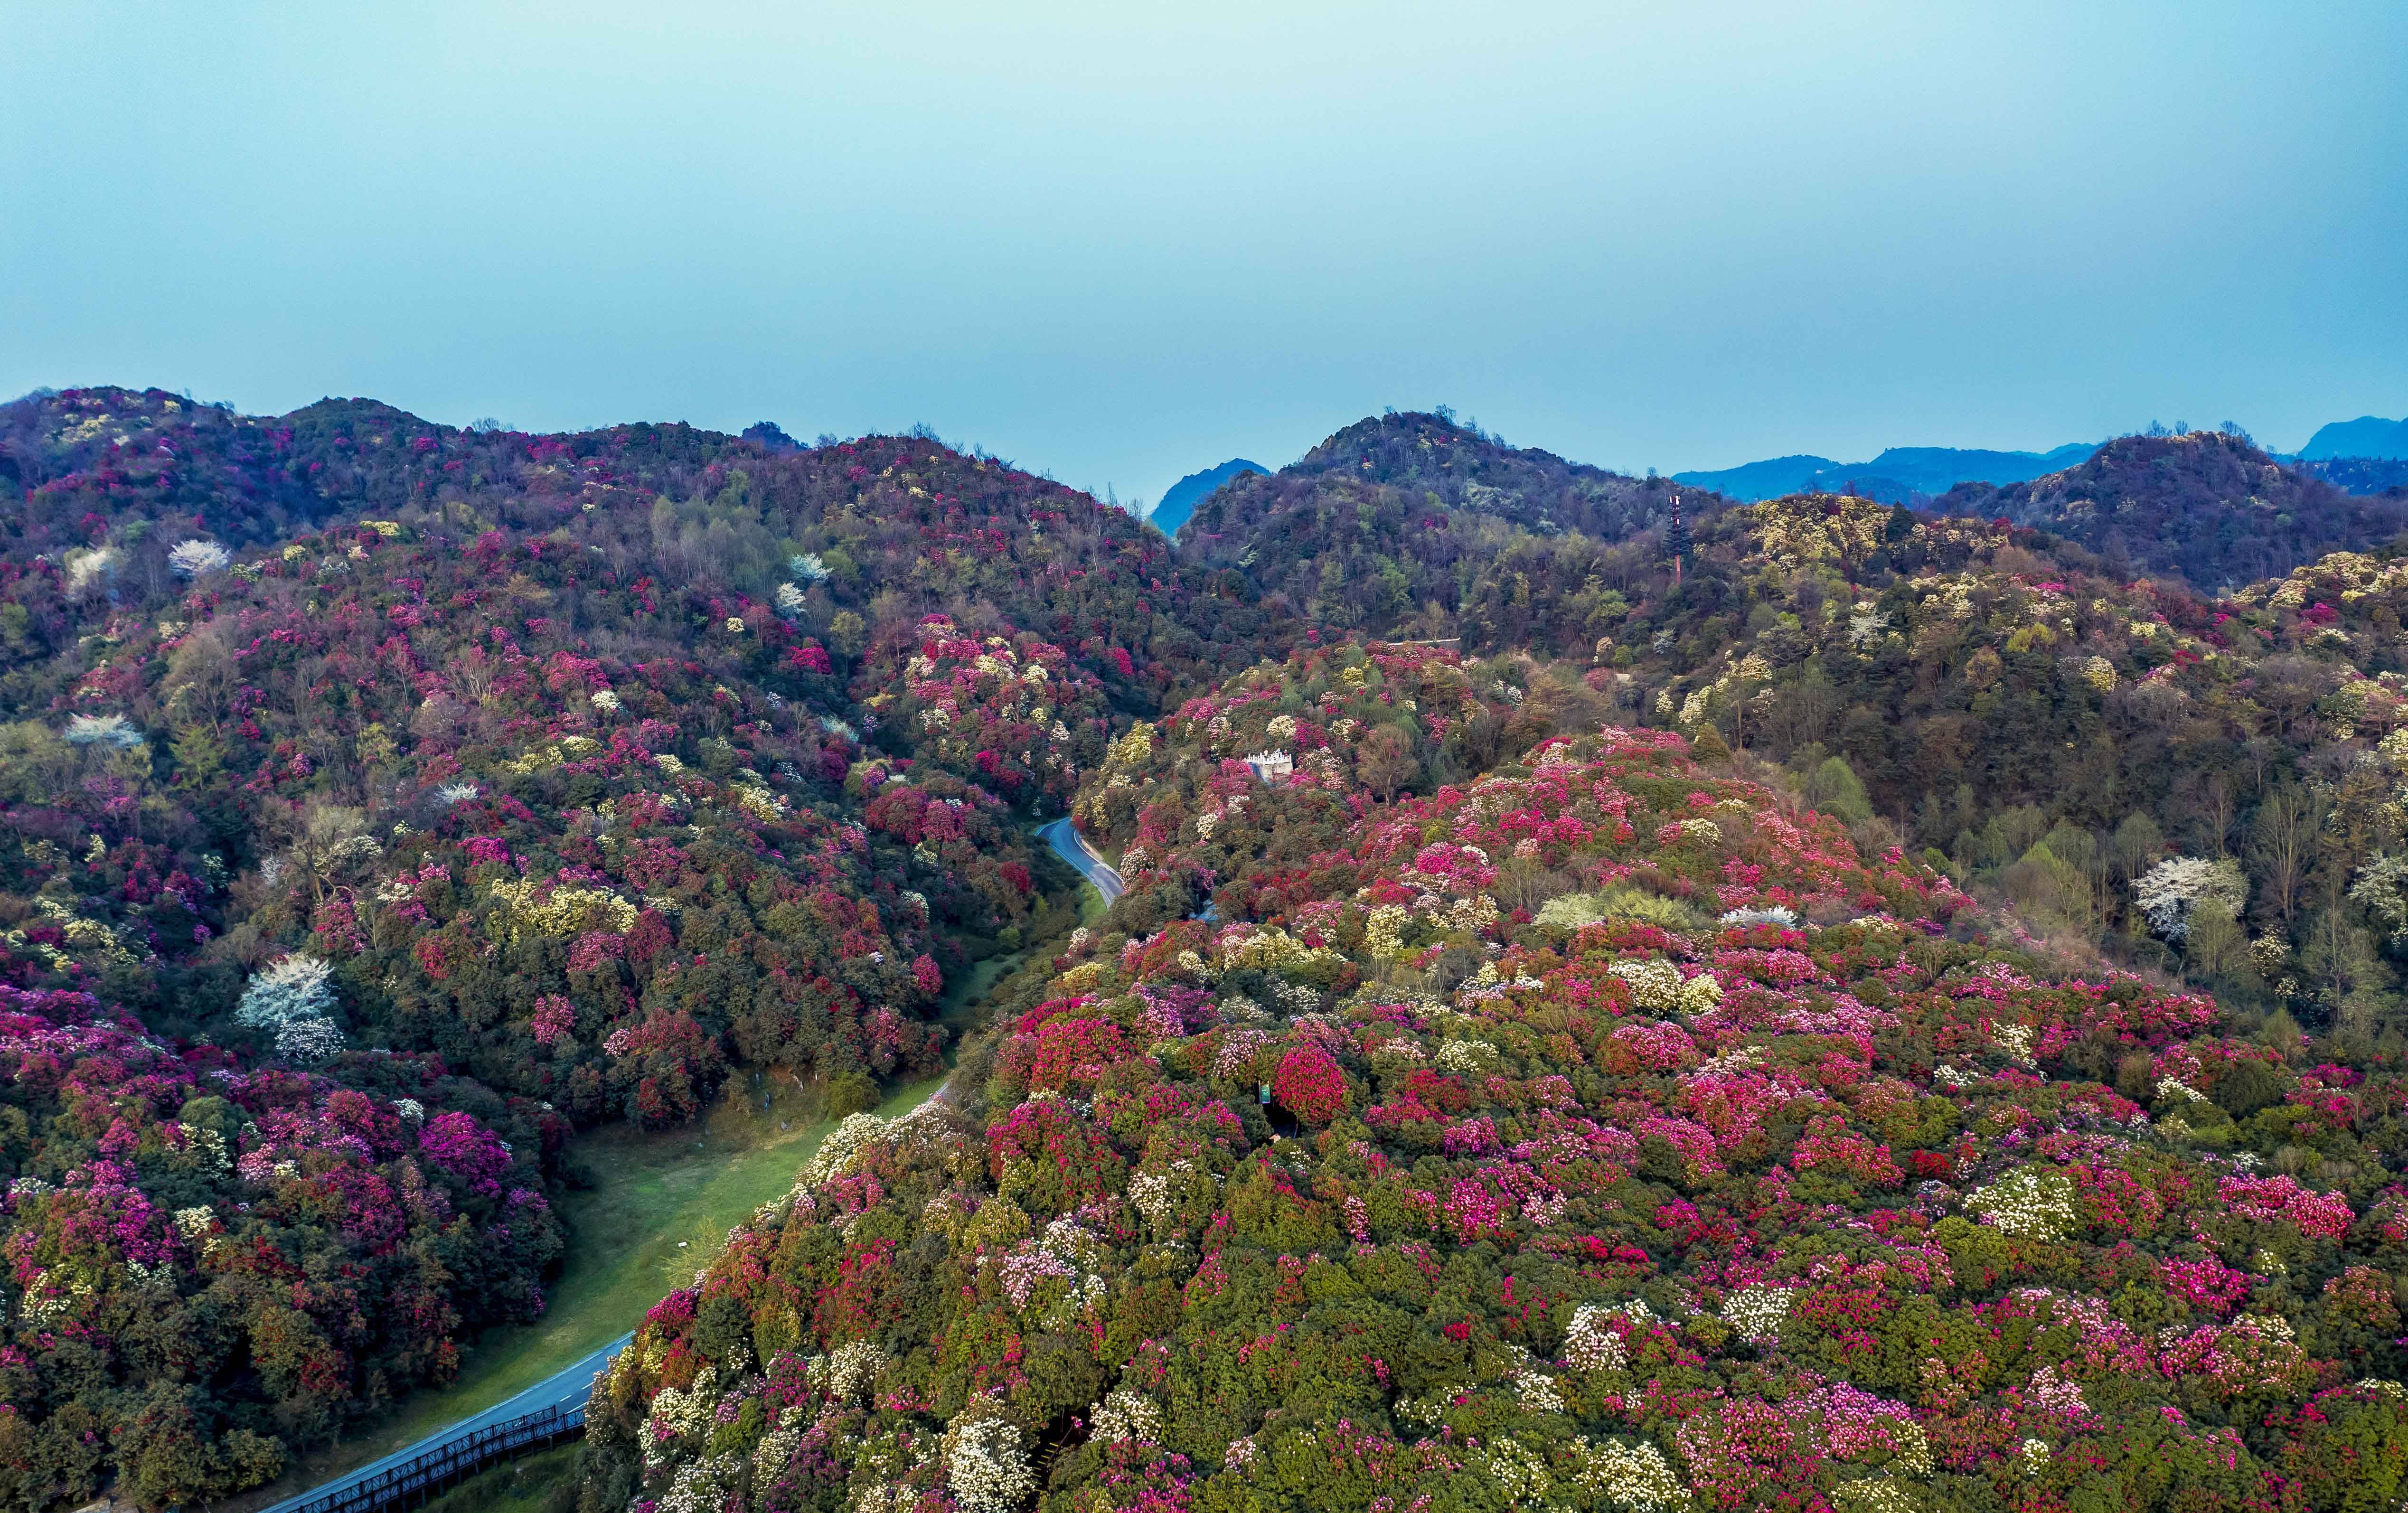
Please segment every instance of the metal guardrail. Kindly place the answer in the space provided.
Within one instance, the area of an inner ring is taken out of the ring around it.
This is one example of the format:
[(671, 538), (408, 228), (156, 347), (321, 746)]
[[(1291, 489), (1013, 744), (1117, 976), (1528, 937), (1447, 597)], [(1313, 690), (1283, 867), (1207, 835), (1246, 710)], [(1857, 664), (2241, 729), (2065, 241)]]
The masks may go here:
[(509, 1456), (551, 1447), (583, 1434), (587, 1406), (581, 1401), (552, 1407), (468, 1432), (397, 1464), (355, 1481), (290, 1505), (290, 1513), (367, 1513), (397, 1506), (418, 1506), (467, 1476)]
[(572, 1439), (582, 1434), (592, 1388), (634, 1336), (632, 1332), (518, 1394), (357, 1469), (262, 1508), (256, 1513), (366, 1513), (418, 1506), (466, 1476), (498, 1461)]

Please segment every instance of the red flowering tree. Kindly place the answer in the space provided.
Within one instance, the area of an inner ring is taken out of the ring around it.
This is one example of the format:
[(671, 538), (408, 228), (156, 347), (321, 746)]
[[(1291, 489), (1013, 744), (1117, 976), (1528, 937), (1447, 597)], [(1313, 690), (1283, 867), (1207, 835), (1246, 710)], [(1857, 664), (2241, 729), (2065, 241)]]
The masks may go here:
[(1326, 1125), (1347, 1109), (1348, 1092), (1344, 1073), (1335, 1059), (1316, 1043), (1307, 1043), (1292, 1048), (1282, 1056), (1273, 1074), (1271, 1086), (1274, 1099), (1304, 1124), (1316, 1127)]

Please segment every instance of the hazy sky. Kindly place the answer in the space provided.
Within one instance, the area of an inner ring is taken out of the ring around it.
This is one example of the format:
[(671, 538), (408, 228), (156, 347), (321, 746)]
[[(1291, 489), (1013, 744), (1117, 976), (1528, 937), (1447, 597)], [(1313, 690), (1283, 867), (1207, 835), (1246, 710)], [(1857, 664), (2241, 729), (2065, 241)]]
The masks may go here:
[(1363, 413), (1445, 402), (1514, 441), (1626, 469), (1715, 466), (1797, 450), (1856, 461), (1892, 443), (2041, 447), (2176, 420), (2243, 422), (2268, 444), (2294, 449), (2324, 420), (2408, 412), (2408, 9), (2394, 0), (2303, 6), (2034, 4), (1144, 4), (240, 5), (88, 5), (8, 27), (0, 69), (0, 392), (94, 381), (155, 384), (274, 413), (330, 393), (371, 395), (452, 423), (490, 415), (528, 429), (672, 418), (730, 429), (768, 417), (800, 436), (926, 424), (1077, 484), (1150, 499), (1182, 473), (1239, 454), (1277, 465)]

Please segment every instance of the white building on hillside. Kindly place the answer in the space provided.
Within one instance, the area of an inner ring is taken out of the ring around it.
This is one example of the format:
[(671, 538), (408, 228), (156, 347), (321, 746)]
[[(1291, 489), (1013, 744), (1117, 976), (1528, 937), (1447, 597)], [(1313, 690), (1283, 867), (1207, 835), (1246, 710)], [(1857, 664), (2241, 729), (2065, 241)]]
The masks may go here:
[(1292, 756), (1287, 751), (1263, 751), (1248, 755), (1244, 760), (1258, 779), (1267, 783), (1276, 782), (1288, 777), (1295, 767)]

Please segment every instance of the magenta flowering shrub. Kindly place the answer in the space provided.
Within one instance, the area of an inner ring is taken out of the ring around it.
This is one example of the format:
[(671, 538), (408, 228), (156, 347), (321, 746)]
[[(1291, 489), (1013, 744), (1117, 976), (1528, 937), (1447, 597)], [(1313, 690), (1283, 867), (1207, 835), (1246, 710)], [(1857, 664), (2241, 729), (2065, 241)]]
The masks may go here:
[(2356, 1217), (2347, 1197), (2338, 1192), (2318, 1192), (2303, 1188), (2290, 1176), (2265, 1178), (2240, 1176), (2221, 1178), (2217, 1186), (2217, 1196), (2236, 1212), (2263, 1222), (2285, 1221), (2296, 1226), (2301, 1234), (2339, 1240), (2346, 1234)]
[(436, 1059), (346, 1055), (320, 1073), (251, 1067), (207, 1045), (178, 1049), (88, 994), (0, 989), (0, 1244), (10, 1300), (0, 1332), (0, 1486), (12, 1507), (86, 1499), (106, 1480), (150, 1504), (223, 1496), (275, 1475), (290, 1451), (377, 1411), (393, 1391), (450, 1378), (465, 1340), (484, 1325), (540, 1316), (543, 1280), (564, 1244), (545, 1194), (544, 1157), (567, 1131), (558, 1117), (447, 1075)]
[[(2408, 1275), (2408, 1224), (2384, 1153), (2408, 1100), (2397, 1069), (2334, 1065), (2322, 1044), (2286, 1057), (2223, 1032), (2212, 1000), (2124, 973), (2066, 968), (2011, 943), (1944, 876), (1895, 853), (1865, 857), (1837, 821), (1693, 762), (1679, 738), (1614, 729), (1537, 741), (1517, 763), (1391, 801), (1225, 776), (1197, 746), (1145, 753), (1164, 805), (1209, 794), (1250, 838), (1165, 830), (1160, 866), (1218, 873), (1217, 915), (1074, 937), (1041, 999), (996, 1030), (946, 1102), (852, 1138), (704, 1277), (690, 1317), (657, 1318), (611, 1385), (589, 1477), (611, 1496), (663, 1497), (692, 1477), (798, 1510), (869, 1442), (920, 1445), (881, 1471), (919, 1499), (962, 1506), (1027, 1450), (1048, 1506), (1116, 1506), (1141, 1493), (1196, 1509), (1539, 1506), (1614, 1508), (2145, 1506), (2178, 1487), (2187, 1507), (2335, 1507), (2408, 1469), (2398, 1289)], [(762, 1431), (717, 1437), (678, 1426), (705, 1391), (741, 1424), (758, 1400)], [(1537, 866), (1555, 892), (1534, 909), (1498, 896)], [(2311, 1121), (2314, 1099), (2339, 1090), (2353, 1099), (2347, 1120)]]
[(433, 1166), (466, 1184), (470, 1192), (490, 1197), (500, 1191), (500, 1178), (510, 1170), (511, 1159), (507, 1146), (467, 1114), (452, 1110), (428, 1119), (418, 1135), (418, 1149)]
[[(1343, 1071), (1335, 1058), (1317, 1042), (1307, 1041), (1286, 1051), (1279, 1060), (1271, 1079), (1271, 1092), (1276, 1102), (1304, 1124), (1318, 1127), (1326, 1125), (1346, 1108), (1348, 1098)], [(1484, 1138), (1493, 1145), (1494, 1130), (1487, 1132)]]

